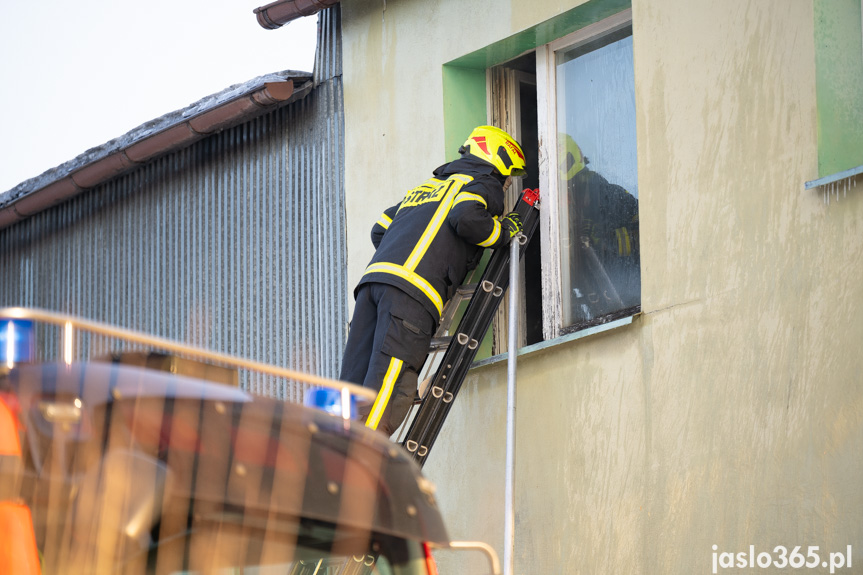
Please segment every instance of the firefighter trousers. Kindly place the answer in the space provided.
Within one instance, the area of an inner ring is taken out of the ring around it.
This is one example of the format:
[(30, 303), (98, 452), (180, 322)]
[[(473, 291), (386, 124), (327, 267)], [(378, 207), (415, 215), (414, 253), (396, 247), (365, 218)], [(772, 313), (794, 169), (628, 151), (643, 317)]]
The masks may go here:
[(418, 374), (427, 356), (430, 342), (436, 322), (423, 305), (396, 287), (380, 283), (366, 283), (358, 291), (339, 378), (377, 391), (375, 403), (359, 408), (359, 414), (367, 426), (390, 435), (401, 425), (409, 410), (416, 393)]

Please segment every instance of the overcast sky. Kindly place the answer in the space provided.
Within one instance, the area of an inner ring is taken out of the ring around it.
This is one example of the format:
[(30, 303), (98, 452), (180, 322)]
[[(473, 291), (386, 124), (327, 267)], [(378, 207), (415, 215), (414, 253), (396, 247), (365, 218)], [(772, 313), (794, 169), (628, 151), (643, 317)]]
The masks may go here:
[(118, 0), (1, 0), (0, 5), (0, 175), (0, 193), (144, 123), (230, 86), (264, 74), (289, 69), (312, 72), (316, 37), (317, 16), (301, 18), (277, 30), (266, 30), (258, 24), (252, 9), (268, 4), (270, 0), (150, 0), (141, 3)]

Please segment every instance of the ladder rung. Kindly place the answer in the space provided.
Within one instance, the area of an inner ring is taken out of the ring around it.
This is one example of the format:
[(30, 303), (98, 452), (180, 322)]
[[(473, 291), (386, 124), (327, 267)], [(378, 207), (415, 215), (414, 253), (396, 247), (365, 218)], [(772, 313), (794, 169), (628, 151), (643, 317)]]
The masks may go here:
[(452, 339), (452, 336), (446, 336), (442, 337), (435, 337), (431, 339), (429, 348), (431, 352), (435, 352), (444, 350), (448, 348)]
[(460, 296), (463, 300), (473, 295), (475, 291), (478, 284), (476, 283), (470, 283), (468, 284), (463, 284), (457, 288), (454, 298)]
[(448, 301), (443, 310), (439, 327), (435, 336), (438, 337), (443, 335), (450, 327), (461, 302), (471, 299), (477, 288), (478, 283), (464, 284), (458, 287), (453, 297)]

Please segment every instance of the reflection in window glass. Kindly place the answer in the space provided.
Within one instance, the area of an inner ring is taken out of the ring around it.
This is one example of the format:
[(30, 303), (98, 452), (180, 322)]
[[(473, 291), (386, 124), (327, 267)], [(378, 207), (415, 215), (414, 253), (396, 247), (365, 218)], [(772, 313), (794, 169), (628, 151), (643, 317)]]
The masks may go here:
[(640, 284), (634, 82), (631, 25), (596, 40), (566, 48), (556, 53), (557, 115), (560, 204), (561, 272), (564, 326), (584, 327), (636, 311), (640, 303)]

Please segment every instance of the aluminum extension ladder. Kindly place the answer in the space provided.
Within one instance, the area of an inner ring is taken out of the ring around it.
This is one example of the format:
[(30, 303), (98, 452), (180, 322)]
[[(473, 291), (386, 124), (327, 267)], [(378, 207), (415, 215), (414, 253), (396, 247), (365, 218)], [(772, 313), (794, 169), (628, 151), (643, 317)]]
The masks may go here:
[[(480, 342), (488, 330), (509, 283), (510, 247), (505, 246), (494, 251), (479, 282), (462, 286), (448, 303), (444, 310), (438, 331), (433, 338), (430, 347), (430, 354), (444, 353), (429, 384), (420, 390), (419, 408), (406, 433), (399, 441), (420, 465), (424, 464), (449, 412), (478, 349)], [(518, 255), (523, 256), (528, 242), (537, 228), (539, 220), (539, 190), (524, 190), (515, 208), (521, 219), (523, 239)], [(453, 335), (445, 336), (460, 303), (469, 298), (469, 303)]]

